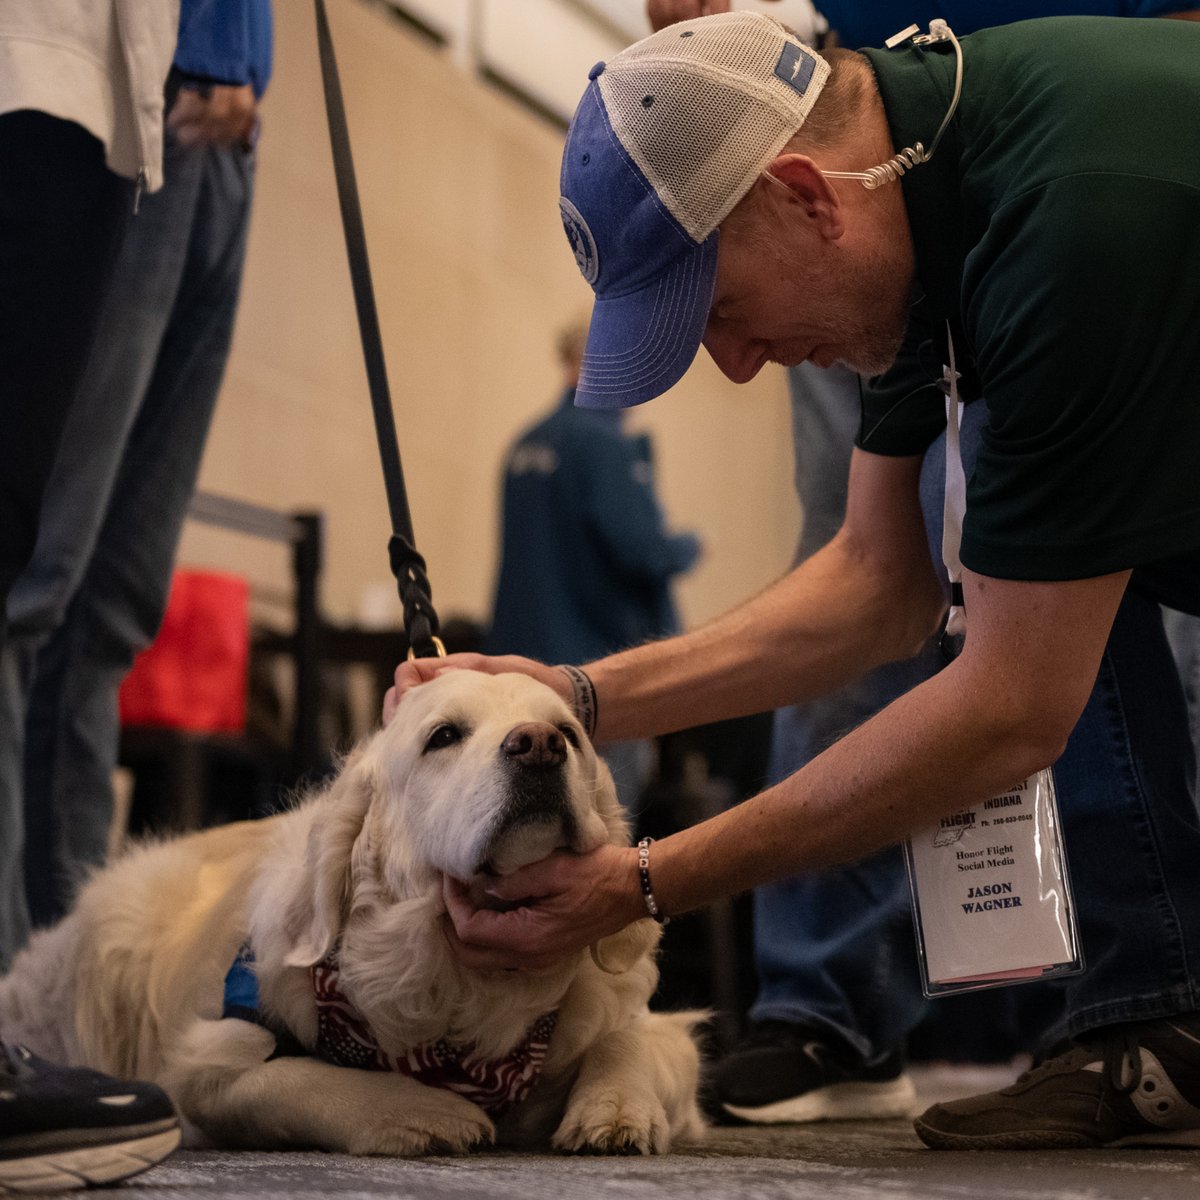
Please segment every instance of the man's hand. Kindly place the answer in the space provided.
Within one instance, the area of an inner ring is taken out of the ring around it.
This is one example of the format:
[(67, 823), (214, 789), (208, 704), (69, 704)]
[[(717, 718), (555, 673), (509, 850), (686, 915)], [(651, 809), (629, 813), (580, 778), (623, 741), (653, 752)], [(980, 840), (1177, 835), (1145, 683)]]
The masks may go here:
[(400, 701), (408, 690), (435, 678), (444, 671), (464, 669), (496, 674), (512, 672), (526, 674), (550, 687), (570, 703), (572, 696), (571, 685), (565, 674), (556, 668), (519, 656), (488, 656), (472, 653), (459, 653), (440, 658), (421, 658), (403, 662), (395, 669), (393, 686), (385, 693), (383, 709), (383, 725), (390, 723)]
[(463, 964), (476, 970), (543, 969), (553, 965), (646, 916), (639, 890), (636, 849), (604, 845), (582, 856), (562, 851), (496, 880), (489, 895), (521, 906), (505, 912), (475, 906), (466, 884), (444, 876), (443, 895), (449, 917), (446, 934)]
[(652, 29), (656, 32), (669, 25), (681, 21), (713, 14), (731, 12), (731, 0), (647, 0), (646, 10)]
[(660, 30), (671, 24), (681, 21), (717, 13), (729, 12), (731, 7), (730, 0), (647, 0), (647, 16), (654, 31)]
[(167, 126), (174, 132), (179, 143), (186, 147), (201, 145), (229, 146), (239, 144), (248, 149), (253, 146), (257, 122), (257, 106), (252, 86), (246, 85), (239, 86), (219, 85), (199, 87), (185, 85), (181, 87), (167, 119)]

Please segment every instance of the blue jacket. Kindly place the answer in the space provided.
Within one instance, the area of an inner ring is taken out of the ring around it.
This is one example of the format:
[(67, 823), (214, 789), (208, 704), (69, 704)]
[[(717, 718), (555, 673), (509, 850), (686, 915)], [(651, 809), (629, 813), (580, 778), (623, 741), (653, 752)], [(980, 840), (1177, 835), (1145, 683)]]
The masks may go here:
[(519, 653), (547, 662), (585, 662), (618, 649), (678, 631), (668, 586), (670, 578), (694, 564), (700, 546), (693, 534), (667, 534), (652, 484), (649, 439), (624, 436), (610, 414), (574, 408), (574, 390), (568, 390), (556, 411), (523, 434), (510, 451), (504, 475), (501, 561), (488, 649), (491, 653)]
[(915, 22), (925, 31), (933, 18), (944, 18), (956, 35), (963, 36), (982, 28), (1038, 17), (1080, 15), (1128, 17), (1156, 17), (1194, 7), (1188, 0), (1001, 0), (916, 0), (899, 6), (892, 0), (817, 0), (816, 6), (825, 17), (831, 29), (838, 32), (840, 44), (850, 48), (882, 46), (887, 38)]
[(270, 0), (181, 0), (179, 30), (174, 66), (188, 76), (216, 83), (237, 85), (252, 84), (256, 97), (262, 98), (270, 78), (272, 57), (272, 16)]

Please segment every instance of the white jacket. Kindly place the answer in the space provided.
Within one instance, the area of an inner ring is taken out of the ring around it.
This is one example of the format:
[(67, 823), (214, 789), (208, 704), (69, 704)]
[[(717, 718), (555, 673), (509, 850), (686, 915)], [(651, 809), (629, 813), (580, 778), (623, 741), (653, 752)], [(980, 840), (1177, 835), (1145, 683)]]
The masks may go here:
[(146, 189), (154, 191), (162, 184), (163, 89), (177, 43), (179, 0), (0, 0), (0, 113), (23, 109), (37, 110), (80, 124), (104, 144), (108, 166), (120, 175), (141, 180)]

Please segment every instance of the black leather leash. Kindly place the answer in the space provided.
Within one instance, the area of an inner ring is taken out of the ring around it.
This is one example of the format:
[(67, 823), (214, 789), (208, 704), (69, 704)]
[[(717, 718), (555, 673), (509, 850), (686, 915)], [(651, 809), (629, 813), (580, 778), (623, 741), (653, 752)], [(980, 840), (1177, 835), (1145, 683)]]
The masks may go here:
[(438, 635), (439, 623), (432, 602), (425, 561), (416, 550), (391, 401), (346, 118), (339, 77), (324, 0), (315, 0), (319, 55), (338, 195), (373, 413), (393, 533), (389, 541), (389, 560), (399, 591), (410, 658), (444, 655), (445, 650)]

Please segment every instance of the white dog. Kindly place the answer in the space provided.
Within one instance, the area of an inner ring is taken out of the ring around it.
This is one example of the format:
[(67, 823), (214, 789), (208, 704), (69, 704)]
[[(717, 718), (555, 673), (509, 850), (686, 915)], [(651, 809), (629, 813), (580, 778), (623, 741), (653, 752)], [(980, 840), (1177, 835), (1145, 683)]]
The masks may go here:
[(580, 851), (629, 838), (609, 775), (564, 703), (551, 690), (523, 676), (453, 671), (408, 693), (392, 722), (359, 747), (330, 786), (290, 812), (135, 849), (90, 879), (70, 917), (33, 940), (0, 985), (0, 1037), (59, 1061), (162, 1083), (174, 1099), (190, 1129), (219, 1144), (261, 1148), (302, 1146), (354, 1153), (408, 1155), (465, 1149), (491, 1141), (596, 1152), (664, 1152), (678, 1136), (696, 1137), (703, 1127), (696, 1103), (699, 1063), (689, 1017), (650, 1015), (646, 1006), (656, 984), (657, 925), (645, 920), (554, 968), (536, 972), (473, 972), (456, 959), (445, 934), (440, 874), (480, 882), (563, 848)]

